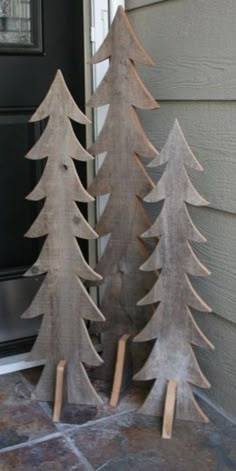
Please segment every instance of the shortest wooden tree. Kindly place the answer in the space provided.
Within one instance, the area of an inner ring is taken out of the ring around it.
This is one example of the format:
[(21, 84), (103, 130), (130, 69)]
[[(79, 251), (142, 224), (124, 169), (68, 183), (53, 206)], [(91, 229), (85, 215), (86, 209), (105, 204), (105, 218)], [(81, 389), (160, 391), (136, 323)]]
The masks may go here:
[(28, 198), (34, 201), (46, 199), (41, 212), (27, 234), (27, 237), (41, 237), (47, 235), (44, 245), (37, 261), (27, 272), (26, 276), (47, 274), (34, 300), (22, 317), (31, 318), (44, 314), (38, 337), (29, 356), (30, 360), (46, 359), (46, 364), (34, 393), (36, 398), (43, 401), (53, 400), (56, 368), (59, 360), (65, 360), (67, 367), (67, 398), (70, 403), (97, 405), (101, 402), (88, 377), (84, 365), (97, 366), (103, 363), (92, 344), (85, 321), (103, 321), (104, 317), (88, 294), (82, 280), (100, 281), (101, 277), (90, 268), (83, 256), (76, 238), (89, 239), (98, 238), (96, 234), (84, 218), (75, 201), (87, 203), (94, 200), (83, 187), (76, 171), (73, 159), (85, 162), (93, 158), (81, 145), (74, 134), (70, 119), (85, 125), (89, 122), (85, 115), (80, 111), (73, 99), (64, 81), (62, 74), (59, 70), (45, 99), (31, 119), (31, 122), (49, 118), (47, 126), (39, 140), (27, 155), (29, 159), (47, 159), (43, 176)]
[(151, 320), (140, 334), (136, 337), (134, 341), (143, 342), (157, 339), (149, 358), (140, 372), (135, 376), (135, 380), (156, 380), (152, 389), (142, 408), (142, 412), (153, 415), (163, 415), (166, 390), (168, 393), (166, 405), (170, 407), (173, 414), (176, 394), (176, 414), (179, 419), (205, 422), (208, 420), (195, 401), (190, 384), (205, 388), (210, 387), (208, 382), (201, 371), (190, 344), (212, 349), (214, 348), (200, 330), (193, 317), (190, 308), (202, 311), (210, 312), (211, 310), (196, 293), (190, 281), (189, 275), (198, 276), (204, 276), (209, 274), (208, 270), (201, 264), (194, 253), (189, 241), (204, 242), (204, 238), (193, 224), (187, 209), (186, 203), (197, 206), (203, 206), (208, 203), (198, 194), (187, 175), (186, 166), (202, 171), (202, 168), (189, 147), (177, 120), (159, 157), (152, 162), (150, 166), (166, 164), (165, 172), (158, 184), (145, 199), (146, 202), (154, 202), (163, 201), (163, 207), (160, 215), (143, 237), (155, 237), (160, 236), (160, 240), (154, 252), (141, 269), (147, 271), (161, 269), (161, 274), (150, 292), (138, 304), (143, 305), (159, 303)]

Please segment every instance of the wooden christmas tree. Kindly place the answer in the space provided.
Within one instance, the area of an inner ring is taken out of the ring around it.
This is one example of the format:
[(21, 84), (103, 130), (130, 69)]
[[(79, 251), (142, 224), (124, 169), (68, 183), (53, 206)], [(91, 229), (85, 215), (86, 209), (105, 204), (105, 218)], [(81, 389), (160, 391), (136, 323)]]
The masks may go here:
[(92, 158), (79, 143), (74, 133), (70, 119), (85, 125), (89, 122), (85, 115), (80, 111), (69, 92), (60, 71), (58, 71), (47, 96), (30, 121), (37, 121), (49, 117), (47, 127), (37, 143), (27, 155), (29, 159), (48, 159), (40, 182), (28, 197), (29, 200), (36, 201), (46, 198), (41, 212), (26, 236), (31, 237), (41, 237), (47, 235), (44, 245), (36, 263), (27, 271), (26, 276), (47, 274), (35, 298), (23, 317), (30, 318), (44, 314), (39, 334), (29, 357), (30, 360), (45, 359), (46, 364), (35, 391), (36, 398), (45, 401), (53, 400), (56, 367), (59, 360), (65, 360), (67, 364), (67, 395), (69, 403), (98, 404), (100, 400), (89, 380), (84, 365), (98, 366), (103, 362), (96, 352), (87, 331), (86, 320), (103, 321), (103, 316), (90, 297), (81, 280), (99, 281), (102, 277), (94, 272), (85, 261), (76, 238), (93, 239), (98, 237), (81, 214), (76, 202), (89, 202), (94, 200), (83, 187), (76, 171), (73, 159), (86, 162)]
[(139, 305), (148, 305), (152, 303), (159, 303), (151, 320), (135, 340), (141, 342), (157, 339), (150, 355), (145, 365), (135, 377), (136, 380), (156, 380), (141, 410), (144, 414), (163, 415), (164, 409), (164, 401), (167, 387), (169, 382), (176, 383), (176, 414), (179, 419), (207, 422), (207, 419), (195, 401), (190, 384), (204, 388), (208, 388), (209, 384), (200, 369), (192, 349), (191, 344), (212, 349), (214, 348), (198, 327), (191, 313), (190, 308), (207, 312), (212, 311), (198, 295), (192, 286), (189, 275), (198, 276), (204, 276), (209, 274), (208, 270), (198, 260), (191, 246), (189, 241), (205, 242), (204, 238), (193, 224), (188, 211), (186, 203), (195, 206), (203, 206), (208, 204), (198, 193), (193, 186), (188, 176), (186, 167), (191, 167), (197, 170), (203, 170), (188, 145), (177, 120), (159, 157), (152, 162), (151, 166), (166, 164), (164, 173), (158, 184), (144, 200), (148, 202), (154, 202), (163, 201), (163, 207), (160, 215), (149, 230), (142, 236), (147, 237), (160, 237), (160, 241), (152, 255), (140, 269), (147, 271), (161, 269), (160, 277), (151, 290), (139, 303)]
[(134, 108), (151, 109), (159, 108), (157, 102), (150, 94), (140, 79), (134, 67), (134, 62), (152, 65), (151, 60), (139, 42), (132, 29), (123, 8), (119, 6), (117, 12), (108, 35), (92, 60), (93, 65), (110, 57), (110, 65), (107, 73), (89, 102), (89, 106), (96, 107), (109, 104), (109, 111), (103, 128), (95, 143), (90, 149), (91, 154), (108, 153), (98, 174), (88, 190), (93, 196), (110, 194), (108, 203), (97, 225), (96, 230), (101, 237), (110, 233), (110, 238), (104, 253), (97, 266), (97, 270), (105, 279), (105, 291), (102, 301), (102, 308), (107, 322), (103, 333), (104, 359), (106, 367), (105, 376), (110, 379), (113, 374), (117, 340), (123, 333), (135, 335), (145, 322), (145, 317), (136, 308), (138, 294), (147, 292), (153, 281), (147, 280), (139, 270), (139, 265), (148, 257), (138, 238), (150, 225), (147, 217), (144, 212), (140, 199), (152, 189), (152, 183), (140, 160), (140, 156), (155, 158), (158, 154), (156, 150), (145, 135)]

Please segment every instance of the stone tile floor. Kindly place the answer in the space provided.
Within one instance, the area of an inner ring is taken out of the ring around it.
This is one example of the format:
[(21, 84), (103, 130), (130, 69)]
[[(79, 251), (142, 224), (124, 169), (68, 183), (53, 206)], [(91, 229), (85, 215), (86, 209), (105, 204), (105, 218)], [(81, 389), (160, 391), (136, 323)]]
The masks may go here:
[(203, 406), (210, 419), (210, 424), (204, 425), (175, 421), (173, 438), (169, 441), (161, 439), (161, 422), (157, 419), (137, 414), (136, 410), (143, 399), (140, 389), (134, 388), (125, 394), (116, 410), (110, 408), (107, 404), (107, 391), (103, 384), (97, 383), (96, 385), (104, 399), (105, 405), (98, 408), (64, 405), (60, 424), (53, 424), (51, 418), (51, 405), (46, 403), (38, 403), (31, 400), (30, 395), (36, 372), (32, 370), (23, 375), (16, 373), (0, 377), (0, 471), (127, 471), (227, 471), (236, 470), (236, 427), (204, 403)]

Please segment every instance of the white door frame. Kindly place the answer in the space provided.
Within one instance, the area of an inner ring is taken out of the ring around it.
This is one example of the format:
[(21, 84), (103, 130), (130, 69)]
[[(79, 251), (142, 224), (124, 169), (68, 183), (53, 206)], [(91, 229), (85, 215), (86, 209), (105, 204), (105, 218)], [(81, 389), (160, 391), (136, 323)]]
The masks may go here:
[(124, 7), (125, 5), (125, 0), (109, 0), (110, 19), (111, 22), (114, 17), (118, 6), (121, 5)]
[[(126, 0), (90, 0), (91, 8), (91, 31), (92, 53), (94, 54), (98, 48), (99, 48), (108, 32), (110, 23), (112, 22), (118, 6), (120, 5), (124, 6)], [(92, 93), (96, 89), (99, 84), (104, 76), (108, 68), (109, 62), (105, 60), (104, 62), (94, 65), (92, 69)], [(94, 133), (95, 139), (98, 134), (103, 126), (107, 111), (107, 107), (102, 107), (94, 110)]]
[[(95, 53), (102, 43), (108, 33), (109, 27), (115, 15), (118, 6), (120, 5), (124, 6), (126, 0), (98, 0), (91, 0), (91, 30), (92, 52)], [(94, 110), (93, 115), (93, 133), (95, 140), (102, 128), (108, 111), (108, 106), (103, 106)], [(101, 63), (94, 65), (92, 69), (92, 92), (94, 92), (98, 86), (107, 71), (109, 64), (108, 60)], [(107, 203), (108, 196), (97, 197), (96, 206), (96, 217), (99, 219)], [(98, 257), (101, 256), (106, 246), (109, 236), (98, 240), (97, 247)], [(96, 158), (95, 169), (96, 174), (104, 160), (105, 154), (101, 154)]]

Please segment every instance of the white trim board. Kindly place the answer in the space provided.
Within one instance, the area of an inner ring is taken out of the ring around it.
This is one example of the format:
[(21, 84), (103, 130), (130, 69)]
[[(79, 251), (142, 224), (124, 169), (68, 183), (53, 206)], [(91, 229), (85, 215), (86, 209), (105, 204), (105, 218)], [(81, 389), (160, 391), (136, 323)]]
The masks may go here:
[(114, 17), (117, 9), (120, 5), (124, 7), (125, 7), (125, 0), (109, 0), (110, 19), (111, 22)]
[[(92, 55), (96, 52), (105, 38), (109, 30), (110, 17), (109, 12), (110, 4), (110, 0), (91, 0), (91, 26), (92, 32), (91, 36), (92, 48)], [(93, 133), (95, 141), (104, 124), (107, 114), (108, 106), (104, 106), (93, 109)], [(107, 60), (92, 66), (92, 92), (95, 91), (106, 73), (110, 62)], [(99, 219), (107, 203), (107, 196), (101, 196), (96, 199), (96, 219)], [(100, 258), (106, 246), (106, 238), (100, 238), (97, 242), (98, 257)], [(96, 175), (104, 160), (106, 154), (100, 154), (95, 161), (95, 175)]]
[(6, 374), (15, 372), (35, 367), (39, 366), (43, 366), (45, 364), (46, 360), (33, 361), (27, 361), (28, 354), (24, 354), (14, 355), (8, 357), (2, 358), (0, 360), (0, 376)]
[[(125, 2), (124, 0), (98, 0), (91, 0), (91, 31), (92, 53), (94, 54), (99, 48), (106, 36), (109, 30), (109, 26), (114, 18), (117, 8), (120, 5), (124, 6)], [(93, 66), (92, 69), (92, 91), (95, 91), (106, 73), (110, 62), (107, 60)], [(93, 112), (94, 122), (94, 138), (96, 139), (100, 132), (104, 124), (107, 115), (108, 105), (94, 109), (94, 114)], [(97, 198), (96, 203), (96, 213), (97, 219), (100, 219), (108, 200), (108, 196), (104, 195)], [(98, 243), (98, 257), (100, 258), (104, 251), (108, 241), (108, 237), (98, 239), (97, 245)], [(95, 164), (95, 174), (97, 173), (103, 162), (106, 154), (102, 154), (97, 157)]]

